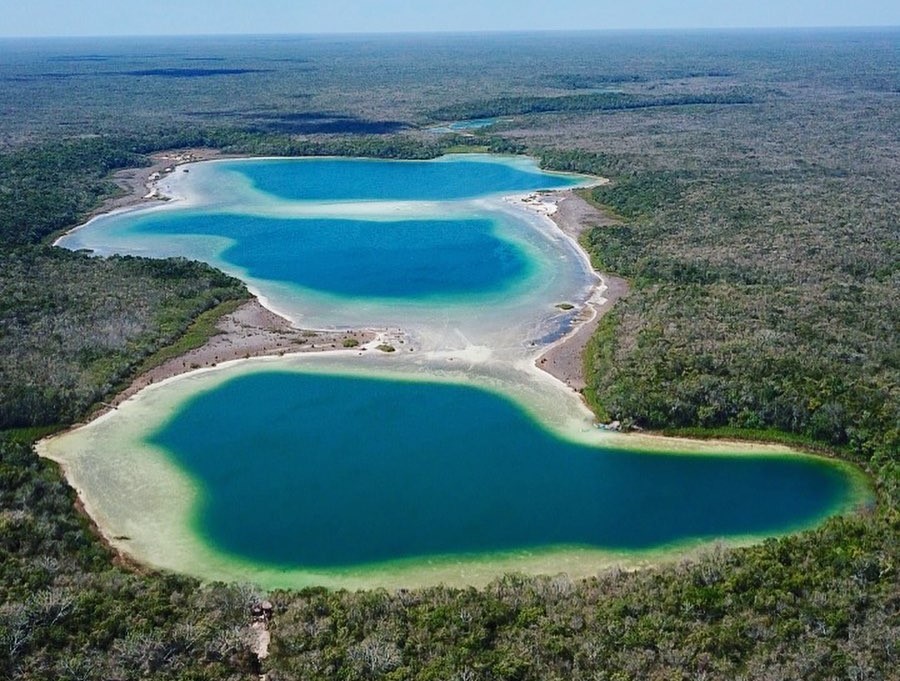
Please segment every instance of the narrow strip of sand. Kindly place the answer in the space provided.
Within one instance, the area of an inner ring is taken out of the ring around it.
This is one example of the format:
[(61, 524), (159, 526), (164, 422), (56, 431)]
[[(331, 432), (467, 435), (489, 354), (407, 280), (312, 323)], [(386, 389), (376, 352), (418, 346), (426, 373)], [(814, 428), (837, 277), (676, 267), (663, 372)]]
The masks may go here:
[(325, 330), (317, 331), (298, 329), (292, 326), (289, 321), (264, 307), (256, 298), (242, 305), (235, 311), (220, 318), (217, 324), (218, 333), (210, 337), (204, 345), (169, 360), (140, 375), (123, 391), (116, 396), (107, 406), (115, 407), (148, 385), (197, 369), (210, 367), (232, 360), (269, 355), (331, 351), (366, 345), (376, 340), (378, 334), (373, 330)]
[[(580, 322), (572, 332), (554, 344), (536, 360), (536, 366), (558, 379), (580, 394), (586, 386), (583, 352), (604, 314), (621, 298), (628, 293), (629, 287), (627, 281), (622, 278), (598, 272), (600, 283), (597, 289), (580, 314)], [(560, 192), (555, 211), (549, 214), (561, 231), (580, 245), (580, 236), (588, 229), (613, 225), (618, 222), (590, 204), (572, 190)]]
[(88, 215), (88, 219), (117, 210), (148, 204), (169, 198), (157, 192), (155, 185), (157, 181), (174, 170), (179, 165), (220, 158), (230, 158), (234, 155), (226, 155), (216, 149), (208, 148), (192, 148), (188, 149), (163, 151), (149, 155), (151, 162), (150, 166), (122, 169), (114, 172), (111, 179), (122, 190), (124, 194), (107, 199)]

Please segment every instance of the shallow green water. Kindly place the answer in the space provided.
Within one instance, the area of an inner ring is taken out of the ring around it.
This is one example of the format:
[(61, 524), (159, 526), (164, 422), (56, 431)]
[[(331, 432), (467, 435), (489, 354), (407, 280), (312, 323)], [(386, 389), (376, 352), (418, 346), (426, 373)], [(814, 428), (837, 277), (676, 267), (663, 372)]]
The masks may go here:
[(218, 550), (259, 563), (295, 567), (334, 568), (416, 557), (480, 554), (573, 545), (623, 550), (646, 549), (696, 538), (777, 533), (816, 522), (847, 500), (851, 483), (841, 470), (814, 459), (744, 455), (734, 457), (649, 454), (601, 449), (567, 442), (546, 431), (512, 401), (486, 391), (460, 385), (287, 372), (263, 371), (231, 380), (190, 400), (150, 441), (162, 448), (201, 485), (202, 499), (194, 517), (197, 529)]

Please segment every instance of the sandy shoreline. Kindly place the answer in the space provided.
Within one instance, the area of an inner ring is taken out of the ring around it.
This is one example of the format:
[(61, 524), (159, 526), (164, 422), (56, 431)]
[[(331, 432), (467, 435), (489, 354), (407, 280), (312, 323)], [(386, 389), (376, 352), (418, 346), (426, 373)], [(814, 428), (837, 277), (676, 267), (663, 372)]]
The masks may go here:
[[(580, 394), (586, 386), (583, 354), (586, 346), (603, 316), (630, 289), (627, 281), (621, 278), (597, 272), (600, 282), (593, 294), (580, 312), (575, 329), (569, 334), (555, 343), (535, 360), (536, 366), (564, 383)], [(615, 220), (606, 215), (571, 190), (556, 193), (556, 210), (547, 213), (560, 230), (578, 244), (581, 249), (580, 236), (588, 229), (616, 224)]]
[(241, 305), (238, 309), (220, 318), (217, 323), (218, 333), (209, 338), (204, 345), (168, 360), (135, 378), (131, 384), (107, 405), (115, 407), (147, 386), (196, 369), (213, 367), (220, 363), (253, 357), (339, 350), (356, 347), (360, 352), (368, 351), (367, 346), (380, 337), (375, 330), (324, 330), (316, 331), (294, 328), (288, 320), (266, 308), (255, 298)]
[(88, 214), (84, 222), (103, 214), (143, 205), (149, 205), (169, 199), (157, 191), (155, 185), (158, 180), (173, 172), (176, 167), (183, 164), (230, 157), (216, 149), (206, 148), (191, 148), (192, 149), (162, 151), (148, 155), (152, 162), (150, 166), (117, 170), (112, 175), (112, 180), (125, 193), (119, 196), (110, 198)]

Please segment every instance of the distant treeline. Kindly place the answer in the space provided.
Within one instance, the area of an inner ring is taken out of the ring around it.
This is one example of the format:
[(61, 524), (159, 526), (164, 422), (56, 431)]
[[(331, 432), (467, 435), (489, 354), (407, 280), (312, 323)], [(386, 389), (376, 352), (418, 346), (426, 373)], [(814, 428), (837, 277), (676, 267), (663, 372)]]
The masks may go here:
[(711, 69), (707, 70), (678, 70), (652, 74), (652, 78), (647, 75), (636, 73), (610, 73), (606, 74), (586, 73), (565, 73), (546, 76), (547, 83), (555, 87), (574, 90), (599, 88), (616, 85), (643, 83), (663, 79), (714, 78), (721, 78), (733, 76), (732, 72), (720, 69)]
[(508, 97), (448, 106), (432, 111), (430, 115), (436, 120), (457, 120), (556, 112), (579, 112), (612, 111), (661, 107), (704, 105), (729, 105), (754, 103), (753, 97), (746, 93), (738, 91), (698, 94), (651, 95), (610, 92), (591, 94), (544, 97)]

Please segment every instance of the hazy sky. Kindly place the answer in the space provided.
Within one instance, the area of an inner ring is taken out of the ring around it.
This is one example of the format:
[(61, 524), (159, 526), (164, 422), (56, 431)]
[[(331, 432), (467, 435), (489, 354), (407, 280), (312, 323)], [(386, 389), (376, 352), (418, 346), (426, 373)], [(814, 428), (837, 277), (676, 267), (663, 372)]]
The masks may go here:
[(900, 26), (900, 2), (896, 0), (549, 0), (307, 0), (67, 0), (0, 0), (0, 36), (68, 36), (260, 33), (380, 32), (411, 31), (673, 28), (853, 26)]

